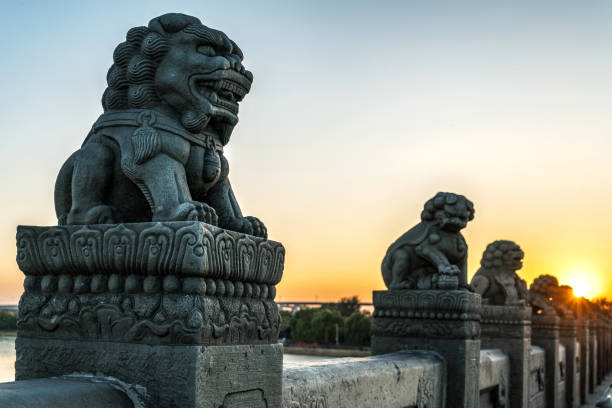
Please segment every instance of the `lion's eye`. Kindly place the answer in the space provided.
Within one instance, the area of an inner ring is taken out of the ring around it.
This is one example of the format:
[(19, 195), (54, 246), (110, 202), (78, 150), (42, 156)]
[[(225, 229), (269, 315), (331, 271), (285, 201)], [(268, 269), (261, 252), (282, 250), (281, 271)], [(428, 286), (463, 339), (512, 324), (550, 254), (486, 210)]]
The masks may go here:
[(208, 56), (212, 56), (216, 55), (214, 48), (209, 45), (201, 45), (197, 47), (197, 52)]

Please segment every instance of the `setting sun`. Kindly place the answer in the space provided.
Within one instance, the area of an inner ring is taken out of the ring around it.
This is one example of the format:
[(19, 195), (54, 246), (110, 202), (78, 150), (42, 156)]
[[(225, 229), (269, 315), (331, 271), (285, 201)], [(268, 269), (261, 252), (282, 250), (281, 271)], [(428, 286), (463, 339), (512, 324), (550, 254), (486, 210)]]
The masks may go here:
[(570, 283), (570, 286), (572, 286), (574, 293), (575, 297), (590, 297), (590, 294), (591, 290), (590, 285), (584, 280), (579, 278), (574, 280)]

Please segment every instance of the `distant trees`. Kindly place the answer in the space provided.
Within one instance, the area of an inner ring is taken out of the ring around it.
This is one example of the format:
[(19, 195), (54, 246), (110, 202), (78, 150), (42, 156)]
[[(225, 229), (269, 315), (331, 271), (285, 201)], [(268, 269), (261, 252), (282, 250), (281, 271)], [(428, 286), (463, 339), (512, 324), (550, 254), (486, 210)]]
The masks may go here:
[(336, 335), (339, 343), (354, 346), (369, 346), (371, 333), (371, 317), (359, 312), (359, 300), (357, 296), (343, 298), (337, 303), (324, 304), (320, 309), (302, 309), (293, 314), (289, 323), (292, 342), (316, 343), (322, 345), (331, 345), (336, 344)]
[(8, 330), (13, 331), (17, 330), (17, 324), (16, 326), (17, 317), (16, 312), (6, 311), (0, 311), (0, 330)]

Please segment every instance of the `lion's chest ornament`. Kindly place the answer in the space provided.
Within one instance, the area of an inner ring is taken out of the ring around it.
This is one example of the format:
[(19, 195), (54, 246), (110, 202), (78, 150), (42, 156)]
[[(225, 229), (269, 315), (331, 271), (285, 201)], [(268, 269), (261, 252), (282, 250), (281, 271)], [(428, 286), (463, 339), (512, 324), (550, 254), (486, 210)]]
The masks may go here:
[(250, 90), (253, 75), (242, 66), (243, 54), (236, 44), (223, 33), (205, 26), (196, 18), (180, 14), (167, 14), (151, 20), (148, 26), (129, 29), (125, 41), (116, 47), (107, 77), (108, 86), (102, 98), (104, 112), (93, 126), (82, 147), (69, 158), (60, 171), (55, 187), (55, 205), (59, 224), (88, 224), (129, 222), (198, 220), (236, 231), (266, 237), (266, 228), (256, 217), (243, 217), (228, 179), (229, 165), (222, 152), (238, 120), (239, 103)]
[(460, 232), (474, 216), (473, 204), (463, 196), (451, 193), (439, 193), (427, 202), (421, 215), (422, 221), (399, 238), (389, 248), (383, 260), (381, 268), (384, 281), (389, 289), (447, 289), (468, 288), (467, 279), (467, 244)]

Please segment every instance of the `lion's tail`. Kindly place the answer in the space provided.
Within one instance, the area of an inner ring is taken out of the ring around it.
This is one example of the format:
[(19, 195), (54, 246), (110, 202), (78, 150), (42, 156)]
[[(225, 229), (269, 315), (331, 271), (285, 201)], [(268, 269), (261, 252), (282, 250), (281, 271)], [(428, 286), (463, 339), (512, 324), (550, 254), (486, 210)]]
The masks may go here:
[(66, 223), (67, 217), (72, 205), (72, 190), (71, 192), (72, 179), (74, 168), (73, 154), (63, 165), (60, 170), (56, 180), (54, 194), (55, 210), (59, 225), (65, 225)]

